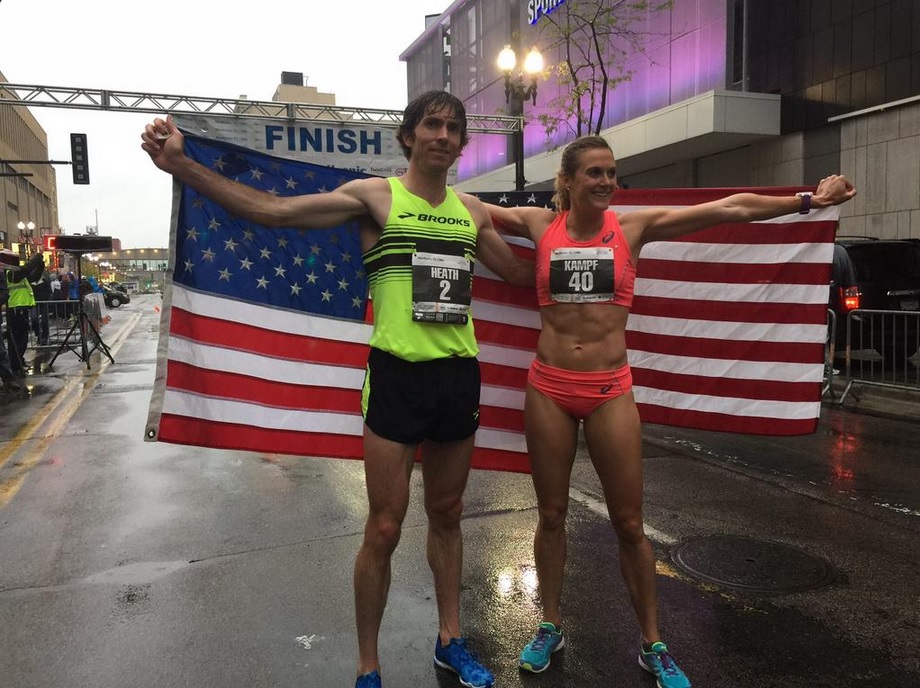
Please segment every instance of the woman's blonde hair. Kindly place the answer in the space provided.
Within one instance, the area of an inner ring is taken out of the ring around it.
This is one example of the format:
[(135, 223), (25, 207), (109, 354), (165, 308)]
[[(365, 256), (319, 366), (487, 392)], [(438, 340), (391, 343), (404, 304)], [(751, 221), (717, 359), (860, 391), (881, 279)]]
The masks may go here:
[(571, 205), (567, 180), (574, 176), (578, 169), (581, 153), (587, 150), (598, 149), (605, 149), (613, 153), (608, 141), (599, 136), (592, 135), (577, 138), (564, 149), (561, 160), (560, 167), (556, 175), (554, 187), (555, 192), (552, 200), (558, 212), (570, 209)]

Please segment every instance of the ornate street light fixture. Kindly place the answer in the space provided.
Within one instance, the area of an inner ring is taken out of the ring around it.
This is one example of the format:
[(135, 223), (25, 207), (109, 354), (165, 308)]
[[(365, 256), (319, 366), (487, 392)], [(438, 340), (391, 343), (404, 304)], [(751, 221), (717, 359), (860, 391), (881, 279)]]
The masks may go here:
[[(530, 50), (526, 56), (521, 70), (515, 79), (512, 75), (517, 63), (517, 56), (515, 51), (507, 44), (498, 56), (498, 66), (504, 75), (506, 102), (510, 103), (513, 99), (522, 102), (530, 99), (535, 106), (537, 91), (537, 75), (543, 72), (544, 65), (543, 56), (535, 47)], [(525, 83), (525, 74), (529, 79), (529, 83)]]
[(36, 225), (33, 221), (25, 222), (19, 221), (17, 225), (20, 235), (19, 239), (20, 249), (20, 253), (22, 257), (27, 259), (31, 257), (33, 236)]
[(516, 76), (512, 75), (519, 59), (511, 46), (506, 45), (499, 55), (497, 61), (499, 69), (504, 73), (506, 103), (511, 105), (511, 114), (521, 117), (521, 123), (514, 135), (513, 157), (515, 166), (515, 190), (523, 190), (525, 185), (524, 170), (524, 142), (523, 125), (524, 103), (529, 100), (535, 105), (537, 94), (537, 77), (543, 70), (544, 64), (542, 55), (535, 47), (530, 50), (525, 58), (521, 69)]

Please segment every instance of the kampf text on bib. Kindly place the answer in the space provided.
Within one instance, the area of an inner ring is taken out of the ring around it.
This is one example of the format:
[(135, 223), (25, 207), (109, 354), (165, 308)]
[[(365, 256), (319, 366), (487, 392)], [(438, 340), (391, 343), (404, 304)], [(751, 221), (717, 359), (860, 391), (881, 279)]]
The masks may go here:
[(549, 276), (551, 298), (558, 302), (583, 303), (611, 301), (614, 297), (614, 257), (612, 247), (596, 247), (580, 248), (555, 248), (550, 255)]

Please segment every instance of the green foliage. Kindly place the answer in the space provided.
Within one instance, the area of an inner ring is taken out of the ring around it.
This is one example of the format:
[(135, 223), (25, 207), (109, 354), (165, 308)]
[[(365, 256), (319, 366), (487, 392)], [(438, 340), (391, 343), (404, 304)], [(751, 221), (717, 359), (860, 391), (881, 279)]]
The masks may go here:
[(549, 112), (537, 115), (549, 142), (561, 128), (577, 136), (600, 133), (606, 113), (609, 94), (620, 84), (631, 79), (633, 72), (626, 67), (627, 58), (636, 54), (646, 55), (649, 38), (653, 36), (648, 27), (651, 14), (671, 10), (674, 0), (568, 0), (552, 13), (541, 18), (540, 27), (541, 44), (546, 55), (556, 53), (561, 57), (546, 71), (562, 89), (562, 94), (545, 104)]

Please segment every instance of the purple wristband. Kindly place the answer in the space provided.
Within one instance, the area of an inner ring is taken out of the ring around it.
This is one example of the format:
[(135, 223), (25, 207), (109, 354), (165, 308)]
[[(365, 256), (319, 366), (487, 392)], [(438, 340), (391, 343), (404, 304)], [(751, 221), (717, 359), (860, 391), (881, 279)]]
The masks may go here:
[(809, 214), (811, 207), (811, 200), (813, 194), (810, 192), (800, 192), (796, 194), (801, 200), (801, 205), (799, 210), (799, 214)]

